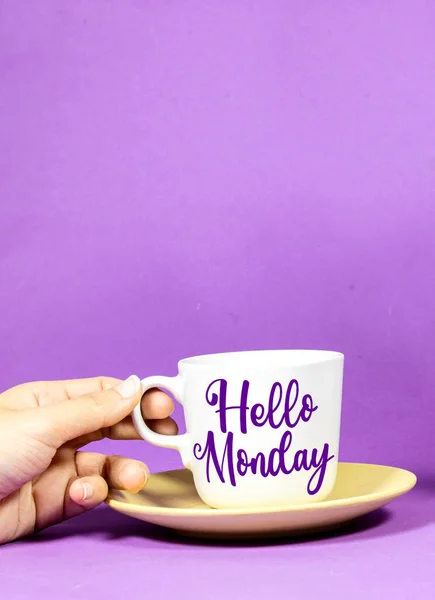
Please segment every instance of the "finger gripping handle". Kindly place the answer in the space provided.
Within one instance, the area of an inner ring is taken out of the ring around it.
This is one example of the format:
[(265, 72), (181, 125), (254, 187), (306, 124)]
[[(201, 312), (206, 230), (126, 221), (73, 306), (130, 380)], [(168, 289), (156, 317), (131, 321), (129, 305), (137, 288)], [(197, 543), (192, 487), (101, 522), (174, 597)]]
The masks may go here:
[[(141, 407), (141, 402), (134, 409), (132, 415), (134, 426), (141, 437), (153, 445), (176, 450), (180, 453), (183, 463), (186, 468), (190, 468), (189, 465), (190, 459), (189, 455), (188, 434), (176, 435), (165, 435), (159, 434), (151, 430), (147, 425), (142, 416)], [(151, 389), (156, 388), (160, 388), (167, 391), (172, 394), (179, 403), (183, 405), (183, 395), (182, 382), (180, 376), (172, 377), (156, 376), (146, 378), (141, 381), (142, 390), (142, 394)]]

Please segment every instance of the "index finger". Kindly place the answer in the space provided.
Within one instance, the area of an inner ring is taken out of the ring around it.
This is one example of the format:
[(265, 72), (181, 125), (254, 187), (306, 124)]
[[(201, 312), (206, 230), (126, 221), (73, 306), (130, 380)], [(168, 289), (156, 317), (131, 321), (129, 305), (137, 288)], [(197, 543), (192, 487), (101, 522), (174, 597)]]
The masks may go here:
[(0, 399), (3, 408), (18, 409), (23, 409), (41, 407), (62, 402), (85, 395), (107, 390), (119, 384), (122, 380), (111, 377), (103, 377), (99, 377), (54, 381), (38, 381), (21, 384), (10, 389), (1, 394)]
[(76, 379), (57, 382), (51, 382), (55, 385), (58, 385), (62, 388), (67, 399), (75, 398), (83, 395), (100, 391), (104, 391), (113, 387), (120, 383), (122, 380), (117, 378), (100, 376), (100, 377)]

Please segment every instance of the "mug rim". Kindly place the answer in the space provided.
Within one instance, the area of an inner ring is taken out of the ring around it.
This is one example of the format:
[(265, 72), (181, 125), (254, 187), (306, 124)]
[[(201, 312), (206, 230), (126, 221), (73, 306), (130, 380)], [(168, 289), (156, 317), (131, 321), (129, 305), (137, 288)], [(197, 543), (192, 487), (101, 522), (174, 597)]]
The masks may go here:
[[(296, 366), (298, 367), (311, 366), (336, 360), (344, 360), (344, 353), (333, 350), (329, 350), (302, 348), (286, 348), (284, 349), (278, 349), (246, 350), (201, 354), (184, 358), (178, 362), (179, 368), (186, 367), (204, 368), (223, 367), (227, 369), (239, 369), (241, 364), (235, 364), (230, 360), (221, 360), (225, 358), (237, 357), (240, 358), (244, 355), (248, 357), (254, 357), (262, 354), (267, 355), (280, 355), (281, 359), (287, 354), (289, 355), (289, 364), (286, 365), (281, 362), (277, 365), (270, 364), (264, 367), (268, 370), (275, 368), (280, 369), (286, 366)], [(300, 356), (306, 355), (302, 361), (299, 357), (292, 365), (291, 355)], [(259, 365), (255, 365), (257, 369)]]

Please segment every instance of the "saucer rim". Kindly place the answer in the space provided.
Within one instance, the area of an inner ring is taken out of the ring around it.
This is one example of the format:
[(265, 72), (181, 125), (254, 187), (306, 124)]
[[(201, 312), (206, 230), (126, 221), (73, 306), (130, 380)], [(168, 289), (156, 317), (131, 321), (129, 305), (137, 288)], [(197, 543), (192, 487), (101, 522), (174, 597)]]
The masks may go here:
[[(232, 516), (315, 511), (352, 505), (359, 505), (386, 500), (391, 501), (405, 494), (413, 489), (417, 482), (417, 475), (409, 470), (398, 467), (371, 463), (340, 462), (338, 463), (356, 468), (367, 467), (379, 468), (402, 473), (407, 475), (409, 479), (406, 484), (388, 491), (371, 493), (332, 500), (326, 500), (305, 504), (279, 506), (236, 508), (215, 508), (209, 507), (201, 508), (187, 507), (181, 508), (152, 506), (142, 505), (115, 499), (111, 497), (111, 489), (105, 503), (110, 507), (125, 513), (127, 507), (131, 507), (131, 511), (144, 514), (153, 514), (190, 517), (202, 516), (206, 515), (215, 518), (221, 516)], [(172, 469), (154, 473), (150, 476), (189, 471), (185, 468)]]

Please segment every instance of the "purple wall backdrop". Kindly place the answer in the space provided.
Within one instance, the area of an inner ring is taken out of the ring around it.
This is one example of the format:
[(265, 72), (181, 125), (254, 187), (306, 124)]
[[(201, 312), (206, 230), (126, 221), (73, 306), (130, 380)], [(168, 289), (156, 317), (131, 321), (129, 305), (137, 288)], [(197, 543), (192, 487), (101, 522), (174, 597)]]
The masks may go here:
[[(139, 1), (64, 1), (16, 2), (0, 2), (0, 385), (2, 389), (27, 380), (101, 375), (175, 374), (177, 359), (195, 353), (258, 348), (305, 347), (337, 349), (346, 354), (342, 459), (401, 465), (421, 474), (429, 472), (433, 437), (435, 373), (433, 366), (435, 211), (435, 5), (428, 0), (398, 1), (393, 7), (381, 2)], [(103, 449), (146, 458), (152, 470), (179, 464), (177, 454), (138, 443), (102, 442)]]

